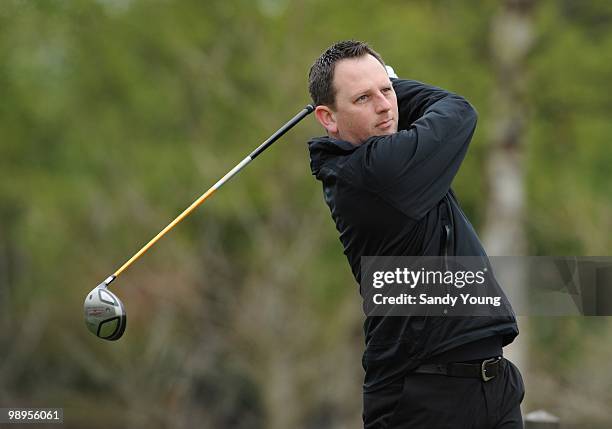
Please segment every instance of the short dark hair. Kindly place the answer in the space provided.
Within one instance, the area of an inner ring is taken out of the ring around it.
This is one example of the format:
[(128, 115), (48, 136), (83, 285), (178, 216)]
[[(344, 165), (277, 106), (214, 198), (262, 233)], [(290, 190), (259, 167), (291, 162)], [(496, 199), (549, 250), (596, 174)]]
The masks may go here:
[(309, 92), (315, 106), (322, 105), (334, 106), (336, 93), (333, 85), (333, 81), (335, 66), (338, 61), (348, 58), (357, 58), (369, 54), (373, 56), (384, 66), (384, 62), (381, 56), (364, 42), (351, 40), (337, 42), (328, 48), (312, 65), (309, 72)]

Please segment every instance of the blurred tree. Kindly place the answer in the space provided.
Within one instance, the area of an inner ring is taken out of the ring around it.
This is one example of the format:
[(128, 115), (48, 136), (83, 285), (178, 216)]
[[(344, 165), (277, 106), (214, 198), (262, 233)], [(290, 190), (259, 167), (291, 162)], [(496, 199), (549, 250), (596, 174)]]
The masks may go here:
[[(524, 175), (525, 149), (529, 110), (526, 91), (527, 81), (526, 60), (534, 42), (533, 14), (536, 0), (506, 0), (500, 4), (500, 10), (491, 22), (491, 54), (496, 77), (496, 84), (491, 96), (493, 111), (490, 140), (491, 145), (487, 164), (488, 192), (486, 204), (486, 222), (483, 229), (484, 244), (489, 255), (508, 256), (525, 256), (527, 241), (524, 224), (526, 195)], [(496, 275), (512, 302), (519, 308), (526, 308), (526, 276), (525, 267), (517, 258), (499, 265)], [(521, 334), (504, 352), (525, 374), (528, 369), (527, 331), (521, 327)], [(518, 320), (521, 326), (525, 320), (519, 316)]]

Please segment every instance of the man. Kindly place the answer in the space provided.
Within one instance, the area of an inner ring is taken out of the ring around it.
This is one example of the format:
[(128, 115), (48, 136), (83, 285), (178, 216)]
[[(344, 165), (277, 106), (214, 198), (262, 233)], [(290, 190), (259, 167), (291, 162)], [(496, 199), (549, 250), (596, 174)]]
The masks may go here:
[[(487, 257), (477, 235), (461, 209), (450, 185), (465, 155), (476, 125), (476, 112), (465, 99), (441, 89), (410, 80), (390, 79), (382, 58), (365, 43), (354, 41), (341, 41), (328, 48), (312, 65), (309, 75), (309, 90), (315, 106), (315, 116), (328, 135), (309, 141), (312, 174), (323, 183), (324, 195), (355, 278), (361, 280), (361, 258), (365, 256), (437, 256), (446, 255)], [(525, 391), (518, 368), (502, 357), (502, 348), (519, 335), (514, 314), (500, 288), (508, 314), (488, 317), (367, 316), (364, 325), (366, 348), (362, 361), (365, 370), (363, 419), (365, 428), (522, 428), (520, 405)]]

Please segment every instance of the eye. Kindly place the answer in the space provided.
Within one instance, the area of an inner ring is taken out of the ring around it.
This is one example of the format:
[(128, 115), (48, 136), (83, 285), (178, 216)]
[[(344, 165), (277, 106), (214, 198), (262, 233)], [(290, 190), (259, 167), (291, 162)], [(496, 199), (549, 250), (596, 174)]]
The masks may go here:
[(382, 89), (382, 92), (386, 94), (388, 94), (388, 93), (392, 92), (392, 88), (390, 87), (386, 87)]
[(368, 99), (368, 95), (366, 94), (360, 96), (354, 101), (359, 102), (364, 102)]

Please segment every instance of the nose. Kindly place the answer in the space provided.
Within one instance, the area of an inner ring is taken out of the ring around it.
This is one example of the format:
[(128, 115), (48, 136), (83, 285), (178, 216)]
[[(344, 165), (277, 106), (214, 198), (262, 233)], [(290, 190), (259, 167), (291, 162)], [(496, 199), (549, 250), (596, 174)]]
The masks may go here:
[(377, 95), (375, 105), (376, 113), (383, 113), (389, 111), (391, 108), (391, 103), (389, 99), (383, 93), (379, 92)]

